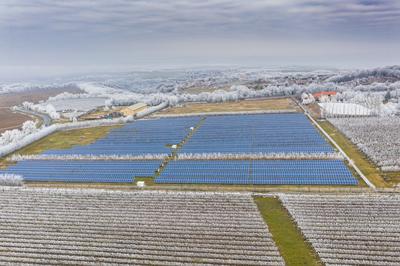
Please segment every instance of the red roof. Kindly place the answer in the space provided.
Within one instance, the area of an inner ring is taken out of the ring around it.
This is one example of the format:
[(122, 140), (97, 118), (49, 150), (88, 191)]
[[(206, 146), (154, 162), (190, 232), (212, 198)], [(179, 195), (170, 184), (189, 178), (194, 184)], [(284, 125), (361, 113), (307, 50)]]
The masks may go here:
[(325, 95), (328, 96), (332, 96), (337, 94), (337, 92), (335, 91), (321, 91), (323, 92), (314, 93), (313, 96), (315, 98), (320, 98), (320, 97)]

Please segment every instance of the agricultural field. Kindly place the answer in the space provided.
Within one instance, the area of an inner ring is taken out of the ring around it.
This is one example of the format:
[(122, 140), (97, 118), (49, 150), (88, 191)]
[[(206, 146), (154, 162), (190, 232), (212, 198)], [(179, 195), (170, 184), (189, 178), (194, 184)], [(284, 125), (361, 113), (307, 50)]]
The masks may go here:
[(400, 198), (398, 194), (327, 194), (323, 195), (311, 194), (281, 194), (279, 197), (292, 216), (307, 240), (312, 244), (322, 261), (327, 265), (400, 265), (400, 246), (399, 242), (400, 234), (398, 227), (400, 223)]
[(400, 171), (400, 117), (368, 117), (364, 118), (333, 118), (328, 120), (348, 137), (352, 142), (356, 144), (358, 148), (366, 154), (384, 171)]
[(1, 218), (2, 225), (0, 239), (0, 264), (11, 264), (92, 265), (104, 264), (123, 265), (186, 265), (190, 264), (207, 265), (211, 264), (230, 265), (284, 265), (284, 262), (250, 194), (229, 193), (157, 192), (122, 192), (98, 190), (62, 190), (11, 188), (1, 188), (0, 198)]
[(160, 113), (160, 115), (171, 115), (188, 114), (220, 112), (240, 112), (263, 111), (277, 111), (281, 110), (292, 111), (300, 111), (296, 104), (289, 98), (275, 98), (273, 99), (255, 99), (239, 101), (232, 102), (214, 103), (187, 103), (179, 107), (170, 108)]
[[(18, 174), (24, 176), (26, 181), (46, 181), (122, 183), (136, 181), (143, 177), (153, 178), (149, 184), (189, 184), (250, 185), (331, 185), (353, 186), (358, 185), (358, 181), (349, 170), (341, 158), (312, 125), (302, 113), (282, 113), (280, 114), (250, 114), (172, 117), (142, 120), (109, 130), (104, 137), (84, 145), (74, 145), (68, 149), (63, 148), (49, 149), (36, 156), (25, 155), (12, 157), (16, 164), (0, 172), (8, 174)], [(97, 168), (103, 170), (96, 179), (95, 174)], [(154, 163), (144, 164), (148, 160), (153, 160)], [(144, 167), (143, 171), (137, 168)]]

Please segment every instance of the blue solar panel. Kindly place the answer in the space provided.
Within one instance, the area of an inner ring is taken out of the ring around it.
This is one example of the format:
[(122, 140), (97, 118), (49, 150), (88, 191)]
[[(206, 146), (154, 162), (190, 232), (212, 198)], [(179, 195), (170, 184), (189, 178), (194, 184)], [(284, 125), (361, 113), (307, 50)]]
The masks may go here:
[(209, 116), (194, 135), (183, 147), (181, 152), (188, 153), (208, 153), (212, 152), (221, 153), (290, 153), (294, 152), (303, 153), (309, 153), (332, 152), (332, 148), (312, 125), (304, 114), (296, 113), (284, 114), (227, 115), (215, 116)]
[(234, 184), (275, 185), (285, 184), (286, 185), (357, 185), (357, 181), (352, 175), (343, 162), (339, 160), (256, 160), (252, 161), (248, 160), (234, 160), (230, 161), (226, 160), (196, 160), (176, 160), (170, 162), (161, 174), (155, 180), (156, 183), (177, 183), (200, 184)]
[(92, 154), (97, 155), (104, 154), (109, 155), (113, 154), (118, 155), (136, 155), (143, 154), (170, 153), (171, 149), (166, 145), (172, 145), (180, 143), (190, 131), (190, 127), (194, 127), (200, 121), (200, 117), (183, 117), (181, 118), (165, 118), (149, 120), (139, 120), (119, 128), (113, 130), (104, 138), (98, 140), (90, 145), (82, 146), (75, 146), (67, 150), (47, 150), (44, 154), (58, 155), (71, 154), (91, 155)]
[(5, 170), (0, 170), (0, 174), (7, 173), (22, 175), (26, 181), (51, 181), (74, 182), (92, 182), (119, 183), (132, 182), (135, 177), (145, 177), (154, 176), (155, 172), (159, 167), (161, 163), (161, 160), (116, 161), (62, 161), (56, 160), (52, 161), (46, 160), (28, 160), (26, 161), (21, 161)]

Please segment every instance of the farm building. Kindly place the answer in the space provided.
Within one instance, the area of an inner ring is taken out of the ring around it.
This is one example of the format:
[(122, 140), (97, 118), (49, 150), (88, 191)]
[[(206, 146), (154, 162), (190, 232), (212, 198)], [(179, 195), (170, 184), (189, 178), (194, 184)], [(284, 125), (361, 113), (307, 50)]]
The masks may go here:
[(313, 96), (316, 101), (326, 101), (326, 99), (330, 99), (332, 96), (336, 96), (337, 92), (335, 91), (321, 91), (323, 92), (314, 93)]
[(147, 105), (144, 103), (136, 103), (136, 104), (126, 107), (120, 110), (120, 113), (124, 115), (125, 116), (132, 116), (143, 110), (147, 108)]

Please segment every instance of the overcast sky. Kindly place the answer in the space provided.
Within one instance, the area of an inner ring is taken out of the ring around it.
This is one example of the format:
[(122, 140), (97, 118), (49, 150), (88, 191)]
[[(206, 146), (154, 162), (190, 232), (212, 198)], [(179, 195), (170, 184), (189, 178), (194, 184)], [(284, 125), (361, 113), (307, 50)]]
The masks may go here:
[(233, 64), (238, 65), (314, 65), (344, 67), (369, 67), (396, 64), (400, 63), (400, 1), (394, 0), (185, 0), (0, 0), (0, 77), (44, 73), (48, 74), (97, 70), (116, 70), (128, 68)]

